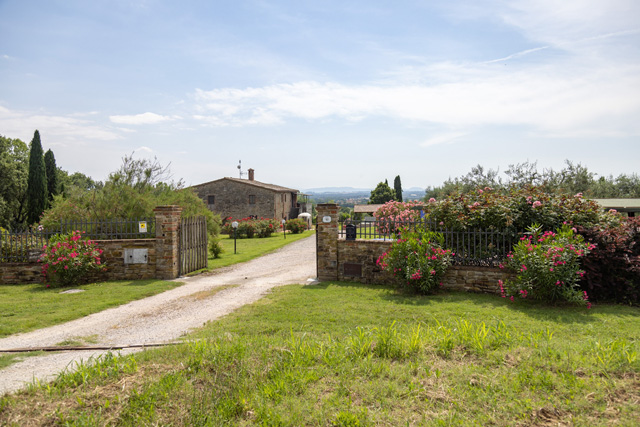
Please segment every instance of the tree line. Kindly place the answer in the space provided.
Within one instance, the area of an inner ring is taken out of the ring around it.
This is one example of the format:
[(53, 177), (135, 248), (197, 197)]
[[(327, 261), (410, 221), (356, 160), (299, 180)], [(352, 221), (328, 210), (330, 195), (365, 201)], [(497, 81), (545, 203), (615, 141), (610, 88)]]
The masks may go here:
[(40, 133), (36, 130), (29, 146), (20, 140), (0, 136), (0, 228), (19, 230), (37, 224), (50, 228), (61, 221), (77, 221), (153, 217), (153, 209), (160, 205), (177, 205), (182, 207), (184, 216), (206, 216), (209, 234), (215, 236), (219, 231), (219, 217), (208, 210), (205, 204), (191, 189), (185, 188), (182, 181), (173, 182), (169, 166), (163, 166), (155, 159), (134, 159), (133, 155), (125, 156), (120, 167), (109, 175), (105, 182), (97, 181), (79, 172), (70, 174), (56, 166), (54, 153), (50, 150), (43, 154)]
[(439, 200), (451, 195), (468, 193), (479, 188), (489, 187), (493, 189), (500, 189), (538, 187), (550, 193), (563, 194), (573, 194), (582, 193), (585, 198), (640, 198), (640, 177), (635, 172), (629, 175), (621, 174), (616, 177), (612, 175), (599, 177), (585, 166), (566, 160), (563, 169), (556, 171), (550, 168), (538, 171), (537, 162), (526, 162), (510, 165), (504, 172), (505, 177), (501, 177), (499, 170), (487, 169), (480, 165), (473, 167), (470, 172), (463, 176), (447, 180), (440, 186), (426, 188), (425, 200), (432, 198)]

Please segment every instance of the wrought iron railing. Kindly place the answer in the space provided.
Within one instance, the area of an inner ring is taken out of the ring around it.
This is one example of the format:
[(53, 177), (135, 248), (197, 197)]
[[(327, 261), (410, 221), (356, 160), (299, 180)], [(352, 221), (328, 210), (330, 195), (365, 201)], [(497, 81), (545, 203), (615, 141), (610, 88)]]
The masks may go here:
[(38, 252), (48, 241), (53, 235), (69, 233), (73, 231), (83, 231), (83, 236), (95, 240), (104, 240), (150, 238), (155, 238), (155, 218), (140, 218), (136, 219), (116, 219), (92, 221), (62, 221), (51, 227), (40, 227), (22, 231), (0, 231), (0, 262), (27, 262), (32, 261), (34, 252)]
[(514, 233), (510, 231), (479, 229), (452, 229), (427, 221), (410, 222), (406, 221), (360, 221), (348, 220), (339, 224), (339, 239), (347, 239), (347, 228), (351, 238), (370, 240), (393, 241), (397, 239), (404, 230), (414, 231), (424, 229), (440, 233), (444, 239), (443, 247), (454, 252), (453, 261), (455, 265), (498, 266), (507, 256), (515, 242)]

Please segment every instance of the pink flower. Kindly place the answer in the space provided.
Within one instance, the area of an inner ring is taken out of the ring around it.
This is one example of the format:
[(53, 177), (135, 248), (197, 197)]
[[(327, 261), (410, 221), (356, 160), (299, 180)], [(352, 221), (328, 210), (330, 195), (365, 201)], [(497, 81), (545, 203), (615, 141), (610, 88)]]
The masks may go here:
[(534, 207), (532, 208), (536, 208), (541, 206), (543, 204), (539, 201), (534, 201), (532, 206)]
[(433, 203), (436, 202), (436, 199), (432, 197), (432, 198), (429, 199), (429, 203)]

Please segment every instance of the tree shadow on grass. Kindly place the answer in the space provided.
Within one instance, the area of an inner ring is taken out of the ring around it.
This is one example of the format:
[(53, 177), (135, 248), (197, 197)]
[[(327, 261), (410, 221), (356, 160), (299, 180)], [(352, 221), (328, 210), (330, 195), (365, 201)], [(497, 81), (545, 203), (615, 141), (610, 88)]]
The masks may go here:
[(380, 298), (394, 304), (423, 307), (427, 308), (439, 304), (467, 304), (479, 310), (486, 308), (488, 312), (487, 318), (496, 317), (495, 310), (506, 310), (521, 314), (536, 320), (568, 324), (580, 323), (585, 324), (601, 322), (602, 318), (595, 314), (604, 314), (608, 317), (621, 320), (638, 321), (640, 317), (640, 308), (610, 304), (598, 304), (589, 309), (583, 306), (564, 304), (552, 305), (532, 300), (519, 300), (511, 301), (498, 295), (462, 292), (456, 291), (442, 291), (432, 295), (422, 295), (411, 292), (405, 289), (400, 289), (387, 285), (375, 285), (352, 282), (345, 282), (331, 281), (303, 287), (307, 291), (321, 291), (331, 287), (362, 289), (370, 289), (378, 291)]

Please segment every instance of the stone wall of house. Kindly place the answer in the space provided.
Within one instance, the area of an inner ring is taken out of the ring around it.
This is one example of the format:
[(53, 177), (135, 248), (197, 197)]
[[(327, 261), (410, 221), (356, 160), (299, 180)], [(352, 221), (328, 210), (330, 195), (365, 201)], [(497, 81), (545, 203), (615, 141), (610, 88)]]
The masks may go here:
[[(240, 219), (251, 216), (270, 218), (274, 218), (274, 213), (277, 209), (277, 205), (280, 195), (270, 190), (254, 186), (223, 179), (199, 186), (194, 188), (199, 197), (207, 204), (208, 200), (208, 196), (215, 196), (215, 204), (208, 204), (209, 209), (223, 218), (231, 217), (235, 219)], [(255, 204), (249, 204), (250, 196), (255, 196)]]
[[(382, 271), (376, 264), (377, 259), (390, 248), (392, 242), (388, 241), (360, 240), (350, 241), (338, 238), (338, 218), (339, 207), (334, 204), (323, 204), (316, 207), (318, 215), (317, 224), (317, 275), (319, 280), (324, 281), (336, 280), (345, 281), (352, 281), (369, 284), (391, 284), (393, 277), (387, 272)], [(488, 293), (499, 293), (498, 280), (505, 280), (514, 277), (507, 272), (498, 268), (459, 266), (453, 266), (448, 269), (443, 280), (443, 287), (446, 289)]]
[[(175, 206), (162, 206), (154, 209), (156, 221), (156, 238), (146, 239), (96, 240), (97, 247), (103, 250), (101, 261), (107, 266), (107, 270), (86, 278), (88, 281), (157, 279), (173, 279), (178, 277), (179, 254), (178, 249), (178, 235), (182, 208)], [(7, 284), (41, 283), (43, 279), (41, 272), (42, 265), (36, 261), (42, 252), (37, 250), (29, 252), (30, 263), (0, 263), (0, 285)]]

